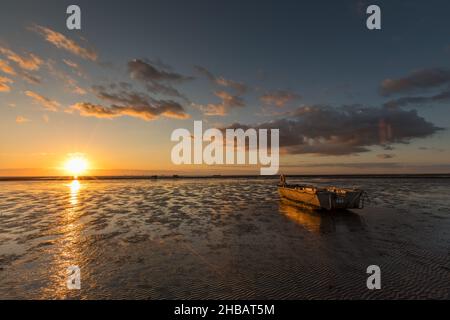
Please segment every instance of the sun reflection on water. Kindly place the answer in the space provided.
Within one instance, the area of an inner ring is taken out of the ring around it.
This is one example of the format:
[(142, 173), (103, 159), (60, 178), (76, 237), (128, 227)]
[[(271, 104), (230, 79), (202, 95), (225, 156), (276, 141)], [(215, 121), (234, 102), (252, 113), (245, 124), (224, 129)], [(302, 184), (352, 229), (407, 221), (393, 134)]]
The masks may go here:
[(78, 197), (79, 191), (81, 186), (79, 181), (77, 180), (73, 180), (70, 184), (70, 204), (74, 206), (78, 204)]
[(64, 212), (57, 223), (58, 233), (62, 235), (56, 243), (56, 250), (53, 255), (53, 262), (47, 267), (51, 270), (50, 282), (54, 283), (48, 286), (42, 297), (51, 296), (60, 299), (79, 297), (81, 293), (77, 290), (69, 290), (66, 285), (68, 274), (66, 269), (70, 266), (78, 266), (81, 268), (83, 264), (83, 256), (81, 247), (83, 230), (83, 224), (80, 220), (80, 192), (84, 187), (80, 181), (76, 179), (64, 185), (69, 188), (68, 193), (68, 199)]

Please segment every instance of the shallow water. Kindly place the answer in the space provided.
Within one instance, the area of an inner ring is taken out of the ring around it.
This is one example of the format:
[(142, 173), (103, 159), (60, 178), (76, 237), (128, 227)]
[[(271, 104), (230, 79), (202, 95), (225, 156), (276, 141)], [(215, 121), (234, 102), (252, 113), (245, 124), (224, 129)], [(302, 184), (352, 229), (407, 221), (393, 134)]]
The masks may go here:
[[(367, 190), (372, 200), (367, 209), (337, 214), (317, 213), (279, 199), (276, 188), (276, 180), (240, 179), (157, 180), (41, 181), (0, 182), (0, 298), (53, 299), (127, 298), (134, 299), (200, 299), (204, 298), (253, 299), (318, 299), (398, 298), (421, 299), (425, 298), (448, 299), (450, 290), (450, 179), (431, 178), (349, 179), (310, 178), (307, 182), (324, 185), (356, 186)], [(368, 290), (366, 286), (366, 268), (373, 263), (381, 267), (382, 290)], [(67, 290), (66, 285), (66, 267), (77, 264), (81, 269), (81, 290)]]

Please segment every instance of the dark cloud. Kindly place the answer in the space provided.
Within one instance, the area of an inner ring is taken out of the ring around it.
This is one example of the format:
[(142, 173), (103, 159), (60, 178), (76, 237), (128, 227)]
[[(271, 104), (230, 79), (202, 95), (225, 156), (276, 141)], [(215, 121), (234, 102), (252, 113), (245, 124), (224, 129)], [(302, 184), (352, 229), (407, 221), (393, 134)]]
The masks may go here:
[(391, 100), (385, 103), (384, 106), (389, 108), (393, 108), (402, 107), (412, 104), (438, 103), (445, 102), (450, 100), (450, 89), (442, 92), (438, 94), (431, 96), (422, 96), (404, 97), (396, 99)]
[[(119, 104), (141, 106), (151, 106), (155, 100), (145, 94), (133, 91), (124, 90), (114, 91), (109, 91), (106, 87), (102, 86), (92, 86), (93, 93), (100, 99), (114, 104)], [(120, 85), (113, 84), (109, 86), (111, 89), (116, 88)]]
[(145, 85), (148, 91), (155, 94), (159, 94), (186, 99), (177, 89), (173, 87), (173, 83), (179, 83), (193, 79), (193, 78), (176, 73), (164, 67), (161, 62), (157, 63), (153, 63), (148, 60), (135, 59), (128, 62), (128, 71), (131, 78), (141, 82)]
[(422, 147), (424, 146), (418, 148), (418, 149), (423, 151), (436, 152), (444, 152), (445, 150), (446, 149), (431, 147)]
[(377, 162), (361, 162), (335, 163), (337, 162), (329, 163), (305, 163), (301, 165), (281, 165), (281, 171), (285, 168), (297, 169), (312, 168), (330, 168), (330, 171), (334, 173), (336, 168), (360, 169), (366, 171), (369, 169), (379, 169), (383, 174), (387, 173), (386, 169), (393, 169), (395, 173), (403, 172), (414, 173), (435, 173), (450, 172), (450, 165), (442, 163), (440, 164), (411, 163), (393, 162), (389, 162), (379, 161)]
[(433, 68), (429, 69), (423, 69), (415, 71), (404, 77), (396, 79), (386, 79), (381, 83), (380, 92), (381, 94), (386, 96), (394, 94), (408, 93), (426, 89), (437, 88), (443, 85), (450, 84), (450, 70), (443, 68)]
[(22, 78), (23, 79), (29, 83), (34, 84), (39, 84), (41, 83), (41, 79), (39, 76), (33, 75), (27, 72), (23, 71), (19, 71), (18, 73)]
[(393, 154), (379, 154), (378, 153), (377, 158), (382, 159), (390, 159), (395, 157), (395, 155)]
[[(113, 118), (126, 115), (139, 118), (147, 121), (157, 119), (160, 115), (171, 118), (184, 119), (189, 118), (182, 105), (172, 100), (159, 100), (152, 98), (145, 94), (137, 92), (124, 90), (118, 91), (108, 91), (108, 89), (102, 86), (93, 86), (93, 91), (96, 96), (103, 101), (111, 103), (110, 107), (85, 102), (76, 104), (71, 107), (72, 110), (78, 110), (82, 116), (91, 116), (101, 118)], [(118, 84), (117, 87), (121, 88), (128, 87), (128, 85)]]
[(286, 105), (287, 103), (300, 99), (301, 97), (300, 95), (294, 92), (289, 91), (285, 90), (276, 90), (278, 91), (269, 92), (265, 94), (260, 97), (261, 102), (268, 105), (274, 105), (278, 107), (282, 107)]
[(209, 79), (210, 81), (215, 82), (216, 78), (209, 70), (201, 66), (194, 66), (194, 69), (199, 73)]
[(112, 108), (109, 108), (101, 105), (89, 103), (87, 102), (80, 102), (82, 103), (77, 103), (73, 105), (70, 107), (70, 111), (73, 110), (78, 110), (81, 116), (90, 117), (103, 118), (107, 118), (109, 119), (121, 116)]
[(291, 154), (299, 154), (338, 155), (355, 154), (368, 151), (370, 146), (380, 146), (385, 147), (395, 143), (409, 143), (411, 139), (428, 137), (442, 129), (420, 117), (415, 110), (407, 111), (402, 109), (376, 108), (363, 107), (358, 105), (337, 107), (314, 105), (299, 108), (288, 117), (251, 126), (235, 123), (229, 128), (280, 129), (280, 146), (284, 152)]

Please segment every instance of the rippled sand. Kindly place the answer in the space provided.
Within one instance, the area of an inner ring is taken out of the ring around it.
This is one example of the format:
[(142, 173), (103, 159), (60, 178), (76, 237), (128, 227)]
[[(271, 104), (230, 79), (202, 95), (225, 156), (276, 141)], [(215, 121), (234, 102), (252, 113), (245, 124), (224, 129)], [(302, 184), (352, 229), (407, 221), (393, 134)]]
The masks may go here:
[[(306, 181), (311, 183), (359, 186), (369, 191), (372, 201), (367, 209), (339, 214), (317, 213), (278, 199), (276, 180), (214, 179), (182, 180), (136, 180), (24, 182), (0, 182), (0, 298), (53, 299), (69, 298), (192, 299), (214, 298), (245, 299), (315, 299), (404, 298), (421, 299), (425, 298), (448, 299), (450, 290), (450, 179), (321, 179), (317, 178)], [(366, 267), (372, 264), (380, 265), (382, 274), (382, 290), (371, 291), (366, 288)], [(66, 268), (71, 265), (81, 266), (81, 291), (66, 289)]]

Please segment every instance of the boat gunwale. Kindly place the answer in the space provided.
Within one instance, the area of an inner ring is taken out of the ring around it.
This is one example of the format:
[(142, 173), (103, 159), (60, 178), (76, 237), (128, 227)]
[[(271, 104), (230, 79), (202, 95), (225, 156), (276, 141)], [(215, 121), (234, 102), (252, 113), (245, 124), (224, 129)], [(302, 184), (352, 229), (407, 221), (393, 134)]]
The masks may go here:
[(306, 189), (310, 189), (315, 193), (332, 193), (337, 195), (341, 194), (345, 194), (349, 192), (363, 192), (363, 190), (362, 189), (354, 188), (338, 188), (333, 186), (321, 187), (317, 187), (312, 185), (290, 184), (286, 184), (282, 185), (278, 185), (278, 188), (284, 188), (297, 191), (303, 191), (305, 192), (310, 191)]

